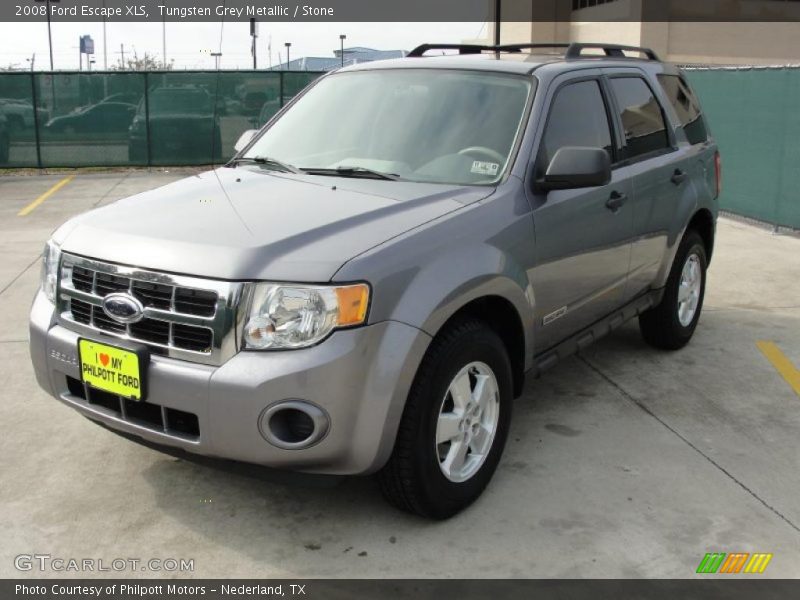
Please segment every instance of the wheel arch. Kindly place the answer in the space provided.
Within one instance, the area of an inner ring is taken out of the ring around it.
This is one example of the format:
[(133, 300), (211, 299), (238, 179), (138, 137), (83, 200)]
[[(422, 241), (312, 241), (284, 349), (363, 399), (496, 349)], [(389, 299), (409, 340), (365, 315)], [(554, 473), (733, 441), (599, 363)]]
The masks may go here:
[(498, 295), (484, 295), (470, 300), (452, 313), (444, 322), (435, 333), (434, 337), (461, 319), (470, 318), (475, 318), (485, 323), (499, 336), (505, 347), (511, 364), (513, 379), (513, 394), (515, 398), (521, 395), (524, 384), (526, 365), (526, 339), (525, 330), (522, 319), (515, 305), (505, 297)]
[(715, 225), (714, 218), (710, 210), (705, 208), (701, 208), (694, 213), (686, 228), (686, 231), (693, 230), (697, 232), (703, 240), (706, 254), (707, 264), (710, 264), (714, 245), (715, 229)]

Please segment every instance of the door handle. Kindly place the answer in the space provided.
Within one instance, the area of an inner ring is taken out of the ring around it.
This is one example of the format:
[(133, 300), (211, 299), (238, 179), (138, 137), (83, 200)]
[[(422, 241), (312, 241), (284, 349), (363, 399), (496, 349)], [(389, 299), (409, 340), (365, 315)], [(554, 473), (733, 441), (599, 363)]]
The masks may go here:
[(686, 180), (687, 176), (686, 172), (680, 169), (676, 169), (671, 177), (671, 181), (674, 185), (678, 186), (682, 184)]
[(613, 191), (610, 196), (606, 203), (606, 207), (613, 212), (615, 212), (625, 204), (627, 200), (627, 195), (616, 191)]

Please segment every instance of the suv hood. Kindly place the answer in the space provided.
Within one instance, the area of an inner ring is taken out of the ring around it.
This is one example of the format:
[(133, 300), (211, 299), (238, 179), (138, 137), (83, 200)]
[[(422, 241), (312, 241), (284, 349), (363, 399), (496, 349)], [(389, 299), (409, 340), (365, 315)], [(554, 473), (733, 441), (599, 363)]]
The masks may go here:
[(492, 188), (301, 175), (283, 175), (254, 167), (242, 166), (203, 173), (111, 204), (76, 217), (59, 230), (55, 237), (64, 251), (96, 259), (150, 269), (221, 279), (240, 280), (252, 279), (305, 282), (327, 282), (343, 264), (356, 255), (420, 225), (492, 194)]

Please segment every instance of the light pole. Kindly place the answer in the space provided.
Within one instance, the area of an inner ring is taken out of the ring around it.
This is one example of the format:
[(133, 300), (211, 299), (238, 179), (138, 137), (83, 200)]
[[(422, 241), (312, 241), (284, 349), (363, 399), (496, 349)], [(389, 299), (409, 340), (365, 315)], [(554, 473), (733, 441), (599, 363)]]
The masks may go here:
[(103, 66), (104, 70), (108, 70), (107, 53), (107, 19), (105, 15), (106, 4), (106, 0), (103, 0), (103, 7), (104, 11), (103, 22)]
[(291, 42), (286, 42), (285, 44), (287, 56), (286, 70), (288, 71), (290, 68), (290, 52)]
[(215, 53), (211, 53), (211, 56), (215, 58), (215, 66), (216, 70), (220, 70), (220, 60), (222, 56), (222, 52), (213, 52)]
[(495, 0), (494, 9), (495, 14), (494, 15), (495, 19), (494, 28), (494, 45), (500, 45), (501, 35), (501, 0)]
[(250, 32), (252, 40), (251, 46), (251, 50), (253, 61), (253, 70), (257, 70), (257, 47), (258, 27), (258, 23), (255, 18), (250, 18)]
[(339, 35), (340, 41), (340, 47), (341, 65), (343, 68), (344, 64), (344, 40), (346, 39), (346, 35), (345, 34), (341, 34)]
[(163, 68), (166, 69), (167, 67), (167, 63), (166, 40), (166, 10), (165, 13), (162, 24), (162, 42), (163, 64)]
[(54, 69), (53, 52), (52, 42), (51, 27), (51, 19), (50, 2), (60, 2), (60, 0), (35, 0), (38, 2), (46, 1), (46, 12), (48, 31), (49, 52), (50, 60), (50, 70), (53, 71)]

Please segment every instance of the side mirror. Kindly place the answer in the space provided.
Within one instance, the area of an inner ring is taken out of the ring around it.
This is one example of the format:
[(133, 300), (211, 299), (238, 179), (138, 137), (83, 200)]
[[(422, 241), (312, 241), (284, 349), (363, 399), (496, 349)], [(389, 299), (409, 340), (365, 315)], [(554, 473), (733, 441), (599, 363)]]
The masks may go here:
[(557, 151), (550, 164), (543, 179), (538, 182), (540, 189), (548, 191), (552, 190), (602, 186), (608, 184), (611, 179), (611, 163), (609, 155), (606, 151), (600, 148), (580, 147), (563, 147)]
[(241, 151), (251, 142), (253, 138), (259, 131), (254, 129), (245, 131), (240, 137), (234, 146), (234, 149), (237, 153)]

